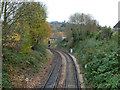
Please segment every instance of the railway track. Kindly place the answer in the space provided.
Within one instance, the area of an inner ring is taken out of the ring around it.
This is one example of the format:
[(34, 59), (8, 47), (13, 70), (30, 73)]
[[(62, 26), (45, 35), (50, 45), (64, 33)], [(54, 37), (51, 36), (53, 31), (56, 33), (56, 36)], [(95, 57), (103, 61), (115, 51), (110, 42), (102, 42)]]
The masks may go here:
[(51, 71), (48, 76), (47, 80), (46, 80), (43, 88), (45, 89), (46, 88), (57, 88), (59, 80), (59, 79), (61, 72), (62, 63), (61, 59), (62, 59), (59, 53), (54, 50), (51, 50), (51, 53), (52, 51), (55, 57), (53, 58), (55, 59), (53, 67)]
[(67, 68), (66, 73), (67, 74), (66, 76), (65, 85), (64, 83), (64, 88), (75, 88), (80, 89), (80, 86), (78, 78), (77, 71), (75, 64), (72, 57), (66, 52), (62, 51), (64, 56), (65, 56), (67, 64)]
[[(65, 57), (66, 61), (67, 65), (66, 63), (67, 67), (66, 65), (66, 76), (64, 84), (62, 88), (75, 88), (80, 89), (80, 86), (78, 78), (77, 70), (74, 62), (72, 57), (67, 53), (63, 51), (58, 51)], [(61, 55), (56, 51), (58, 50), (50, 49), (53, 53), (55, 57), (54, 56), (55, 61), (54, 59), (54, 64), (49, 74), (47, 79), (46, 80), (43, 88), (45, 89), (46, 88), (57, 88), (59, 81), (61, 73), (62, 65), (62, 60)]]

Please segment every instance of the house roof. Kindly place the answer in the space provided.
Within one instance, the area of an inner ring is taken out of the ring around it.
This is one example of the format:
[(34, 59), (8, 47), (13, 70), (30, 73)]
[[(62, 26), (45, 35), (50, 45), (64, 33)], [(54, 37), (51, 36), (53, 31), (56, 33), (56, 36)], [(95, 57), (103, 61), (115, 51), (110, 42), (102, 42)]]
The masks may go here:
[(113, 27), (114, 28), (120, 28), (120, 21)]

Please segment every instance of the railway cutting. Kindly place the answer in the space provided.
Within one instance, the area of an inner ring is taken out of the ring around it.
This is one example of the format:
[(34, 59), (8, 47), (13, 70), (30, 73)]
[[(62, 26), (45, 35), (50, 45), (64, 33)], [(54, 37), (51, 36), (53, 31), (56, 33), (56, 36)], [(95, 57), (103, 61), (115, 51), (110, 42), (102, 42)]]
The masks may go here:
[[(80, 86), (79, 75), (74, 61), (70, 54), (64, 51), (62, 51), (54, 49), (50, 49), (50, 50), (54, 55), (54, 63), (51, 70), (48, 75), (48, 76), (45, 81), (42, 88), (44, 89), (49, 88), (58, 88), (60, 87), (58, 86), (63, 86), (59, 88), (74, 88), (80, 89)], [(60, 84), (62, 85), (59, 85)]]

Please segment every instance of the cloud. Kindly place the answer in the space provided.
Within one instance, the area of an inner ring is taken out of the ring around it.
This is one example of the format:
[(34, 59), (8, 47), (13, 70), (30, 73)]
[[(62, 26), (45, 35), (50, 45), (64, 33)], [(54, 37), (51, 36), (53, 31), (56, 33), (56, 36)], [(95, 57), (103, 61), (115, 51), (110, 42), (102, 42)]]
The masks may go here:
[(81, 13), (90, 14), (98, 21), (100, 25), (104, 26), (105, 25), (113, 27), (117, 22), (118, 20), (118, 1), (120, 0), (39, 0), (45, 3), (47, 5), (48, 9), (48, 19), (46, 20), (51, 21), (61, 21), (68, 20), (70, 16), (71, 15), (77, 12)]

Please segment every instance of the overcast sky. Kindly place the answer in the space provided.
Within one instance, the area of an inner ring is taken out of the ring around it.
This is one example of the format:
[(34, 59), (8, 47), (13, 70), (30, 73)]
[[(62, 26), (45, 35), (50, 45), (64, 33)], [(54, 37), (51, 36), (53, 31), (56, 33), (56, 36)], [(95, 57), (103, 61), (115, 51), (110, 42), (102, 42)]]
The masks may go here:
[(91, 14), (94, 18), (95, 19), (99, 22), (100, 25), (105, 26), (105, 25), (113, 27), (118, 21), (118, 3), (120, 0), (37, 0), (40, 1), (46, 4), (47, 8), (48, 16), (47, 21), (59, 21), (61, 22), (65, 20), (68, 21), (68, 20), (70, 16), (71, 15), (77, 12), (80, 13)]

